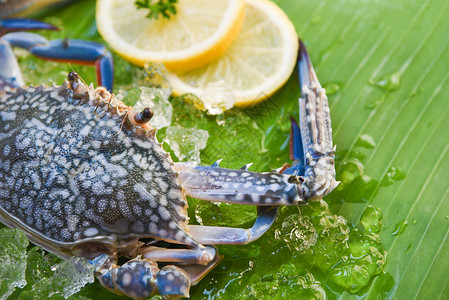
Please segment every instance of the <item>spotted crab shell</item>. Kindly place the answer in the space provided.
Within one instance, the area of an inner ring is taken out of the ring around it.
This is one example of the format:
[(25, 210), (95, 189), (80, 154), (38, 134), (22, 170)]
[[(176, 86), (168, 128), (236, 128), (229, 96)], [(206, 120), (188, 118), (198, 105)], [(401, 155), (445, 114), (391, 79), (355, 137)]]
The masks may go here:
[(140, 124), (135, 120), (136, 112), (102, 88), (94, 90), (80, 82), (78, 76), (70, 77), (61, 87), (28, 87), (0, 93), (0, 221), (8, 226), (22, 228), (32, 241), (51, 251), (63, 256), (76, 255), (90, 257), (99, 253), (116, 251), (128, 247), (140, 238), (151, 238), (177, 242), (192, 246), (196, 245), (187, 232), (187, 205), (171, 159), (156, 140), (155, 132), (148, 124)]

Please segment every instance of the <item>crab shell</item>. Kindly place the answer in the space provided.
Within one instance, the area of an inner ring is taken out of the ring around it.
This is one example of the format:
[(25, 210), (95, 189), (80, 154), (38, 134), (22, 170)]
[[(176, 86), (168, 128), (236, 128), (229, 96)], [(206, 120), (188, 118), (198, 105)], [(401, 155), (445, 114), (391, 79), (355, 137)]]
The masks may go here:
[(10, 227), (16, 227), (25, 231), (31, 241), (62, 257), (77, 256), (92, 258), (103, 253), (123, 252), (130, 253), (138, 247), (138, 239), (149, 238), (183, 244), (189, 247), (199, 246), (188, 233), (187, 203), (169, 155), (162, 148), (156, 139), (154, 128), (140, 121), (138, 113), (118, 100), (103, 88), (94, 89), (83, 84), (76, 73), (72, 73), (61, 87), (30, 87), (0, 92), (0, 221)]

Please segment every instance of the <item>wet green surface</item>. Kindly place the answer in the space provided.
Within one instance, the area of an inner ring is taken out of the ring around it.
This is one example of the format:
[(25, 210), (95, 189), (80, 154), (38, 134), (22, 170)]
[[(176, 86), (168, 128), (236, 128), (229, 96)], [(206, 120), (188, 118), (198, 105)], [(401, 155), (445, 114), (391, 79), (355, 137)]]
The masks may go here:
[[(420, 298), (445, 299), (449, 297), (448, 221), (449, 161), (449, 107), (444, 97), (449, 92), (447, 83), (449, 59), (447, 52), (449, 37), (447, 33), (449, 4), (443, 1), (406, 1), (384, 2), (373, 0), (363, 2), (342, 0), (314, 2), (309, 1), (277, 0), (278, 4), (286, 11), (306, 45), (321, 81), (328, 90), (337, 155), (337, 179), (343, 183), (325, 199), (329, 207), (323, 202), (315, 202), (305, 207), (281, 209), (280, 217), (270, 231), (258, 241), (246, 246), (225, 246), (218, 248), (225, 258), (199, 285), (191, 289), (192, 299), (265, 299), (320, 298), (325, 293), (328, 298), (407, 299)], [(203, 163), (211, 163), (223, 157), (222, 166), (236, 168), (253, 161), (252, 170), (265, 171), (276, 168), (289, 161), (288, 150), (289, 116), (297, 116), (298, 87), (294, 75), (281, 90), (271, 98), (255, 107), (244, 110), (234, 109), (221, 116), (209, 116), (197, 110), (188, 98), (173, 99), (174, 124), (206, 130), (211, 134), (201, 157)], [(46, 19), (63, 27), (63, 32), (48, 34), (52, 37), (80, 38), (101, 41), (95, 29), (94, 1), (79, 1), (72, 6), (50, 13), (56, 16)], [(224, 204), (216, 205), (189, 199), (191, 221), (211, 225), (250, 226), (255, 214), (255, 209)], [(43, 63), (26, 55), (20, 55), (28, 83), (54, 82), (60, 85), (70, 68), (52, 63)], [(34, 283), (49, 277), (54, 258), (48, 254), (38, 254), (31, 248), (28, 253), (27, 289)], [(141, 77), (141, 70), (116, 57), (116, 90), (131, 88)], [(96, 283), (88, 286), (73, 298), (111, 299), (111, 295)], [(88, 82), (96, 82), (92, 68), (72, 66)], [(382, 266), (385, 262), (385, 250), (389, 255), (383, 273)], [(164, 130), (157, 135), (162, 139)]]

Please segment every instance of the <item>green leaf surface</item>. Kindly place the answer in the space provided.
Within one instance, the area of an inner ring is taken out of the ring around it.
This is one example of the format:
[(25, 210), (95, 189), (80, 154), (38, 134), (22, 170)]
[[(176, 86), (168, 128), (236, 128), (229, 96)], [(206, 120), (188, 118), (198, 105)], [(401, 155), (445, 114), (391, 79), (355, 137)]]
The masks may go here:
[[(337, 145), (339, 176), (344, 168), (344, 163), (356, 156), (364, 167), (364, 173), (376, 182), (369, 195), (359, 193), (360, 189), (353, 187), (337, 195), (331, 195), (326, 199), (331, 205), (331, 209), (356, 224), (368, 203), (380, 208), (383, 213), (383, 227), (380, 235), (385, 248), (389, 254), (385, 270), (393, 281), (391, 290), (384, 295), (395, 299), (411, 299), (418, 298), (447, 299), (449, 295), (449, 216), (448, 192), (449, 188), (449, 106), (445, 98), (449, 91), (447, 66), (449, 62), (448, 49), (448, 3), (443, 1), (372, 1), (277, 1), (293, 21), (301, 38), (305, 41), (319, 77), (324, 84), (337, 83), (340, 87), (337, 93), (329, 96), (333, 125), (334, 141)], [(386, 283), (378, 276), (364, 295), (370, 299), (375, 299)], [(387, 185), (385, 180), (393, 168), (400, 169), (404, 177)], [(375, 143), (375, 148), (359, 147), (358, 140), (364, 135), (370, 136)], [(401, 234), (395, 234), (396, 226), (405, 222), (409, 224)], [(393, 73), (396, 83), (385, 84), (385, 80), (390, 82)], [(346, 293), (344, 298), (355, 298)]]
[[(333, 126), (334, 142), (337, 146), (337, 179), (342, 181), (341, 186), (325, 199), (332, 213), (343, 216), (350, 224), (349, 228), (361, 228), (360, 220), (366, 209), (379, 208), (383, 216), (380, 239), (389, 256), (383, 274), (373, 278), (368, 286), (354, 294), (328, 284), (324, 288), (328, 298), (405, 299), (449, 299), (449, 103), (445, 98), (449, 93), (449, 34), (449, 2), (440, 0), (431, 1), (329, 0), (317, 1), (295, 0), (276, 0), (277, 4), (285, 11), (294, 24), (298, 34), (305, 43), (320, 80), (328, 91)], [(254, 161), (252, 170), (265, 171), (276, 168), (289, 161), (288, 150), (289, 116), (298, 114), (297, 99), (300, 95), (296, 77), (292, 76), (285, 86), (269, 100), (246, 110), (234, 109), (219, 117), (208, 116), (195, 110), (191, 104), (174, 98), (175, 123), (187, 127), (195, 127), (212, 132), (201, 158), (204, 163), (210, 163), (224, 157), (223, 166), (237, 168)], [(231, 299), (241, 283), (240, 278), (252, 276), (240, 289), (261, 287), (269, 291), (262, 296), (270, 300), (280, 281), (291, 278), (291, 263), (295, 262), (294, 255), (278, 242), (274, 242), (274, 230), (280, 230), (282, 222), (278, 221), (271, 232), (252, 245), (219, 248), (225, 255), (223, 262), (196, 287), (191, 290), (192, 298)], [(57, 20), (64, 29), (61, 33), (51, 33), (52, 38), (68, 37), (102, 41), (95, 28), (95, 2), (87, 0), (77, 2), (67, 7), (48, 12), (42, 17), (50, 21)], [(37, 84), (51, 77), (54, 82), (61, 83), (69, 67), (52, 65), (49, 71), (40, 70), (38, 61), (26, 55), (22, 60), (28, 82)], [(126, 89), (139, 75), (140, 70), (115, 56), (117, 73), (115, 77), (117, 89)], [(95, 299), (110, 299), (111, 294), (92, 284), (79, 296)], [(266, 262), (266, 269), (279, 270), (280, 274), (269, 277), (249, 271), (259, 261)], [(195, 210), (202, 212), (210, 209), (190, 198), (192, 222), (195, 222)], [(95, 80), (92, 69), (75, 67), (87, 83)], [(301, 274), (300, 280), (313, 283), (315, 279), (307, 274)], [(279, 246), (279, 254), (270, 256), (264, 251), (272, 251)], [(221, 209), (223, 214), (234, 214), (227, 206)], [(280, 215), (284, 218), (294, 210), (283, 210)], [(245, 220), (250, 219), (251, 211), (244, 210)], [(328, 275), (314, 274), (323, 281)], [(229, 220), (226, 215), (219, 220)]]

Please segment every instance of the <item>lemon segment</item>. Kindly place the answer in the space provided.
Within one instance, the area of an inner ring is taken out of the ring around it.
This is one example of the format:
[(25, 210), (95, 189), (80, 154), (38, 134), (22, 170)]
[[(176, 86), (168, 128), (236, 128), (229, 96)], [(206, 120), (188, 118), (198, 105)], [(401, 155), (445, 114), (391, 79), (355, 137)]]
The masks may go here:
[(186, 71), (169, 72), (168, 77), (173, 87), (175, 94), (192, 93), (200, 95), (207, 89), (210, 84), (221, 81), (225, 82), (234, 93), (236, 97), (235, 106), (246, 106), (254, 104), (270, 96), (285, 83), (291, 74), (295, 65), (299, 46), (298, 39), (294, 26), (282, 10), (273, 2), (266, 0), (246, 0), (245, 18), (239, 34), (223, 55), (210, 63), (201, 67)]
[(147, 62), (161, 62), (170, 70), (186, 70), (201, 66), (219, 57), (232, 43), (238, 34), (244, 18), (244, 0), (179, 0), (176, 7), (177, 13), (168, 19), (161, 17), (157, 19), (146, 19), (147, 9), (137, 9), (134, 4), (135, 0), (98, 0), (96, 8), (96, 18), (98, 30), (106, 42), (117, 52), (126, 59), (135, 64), (142, 66)]

